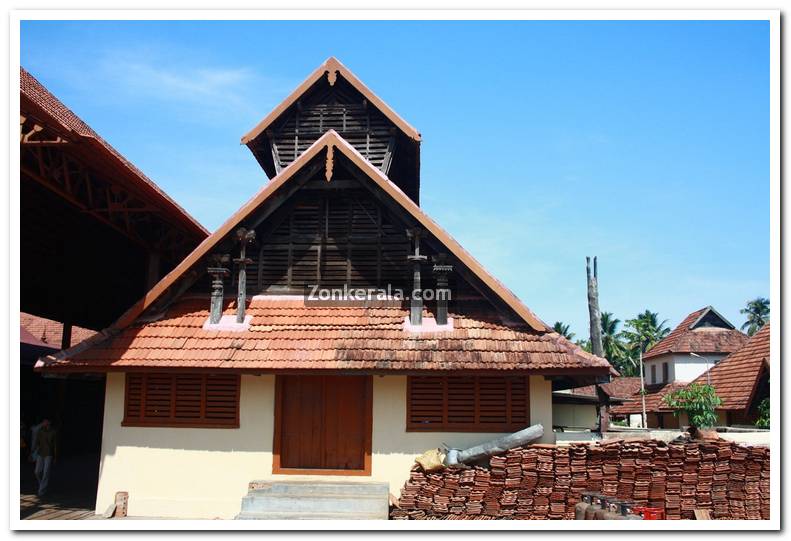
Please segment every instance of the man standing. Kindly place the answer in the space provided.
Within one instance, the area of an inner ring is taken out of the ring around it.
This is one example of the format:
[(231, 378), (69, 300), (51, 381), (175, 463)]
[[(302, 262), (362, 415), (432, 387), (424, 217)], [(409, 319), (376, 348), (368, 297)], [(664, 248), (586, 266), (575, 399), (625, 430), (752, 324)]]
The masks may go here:
[(44, 496), (48, 488), (52, 463), (56, 454), (56, 435), (55, 430), (51, 428), (50, 422), (48, 418), (44, 418), (35, 436), (33, 449), (36, 454), (35, 471), (35, 475), (38, 482), (38, 497)]

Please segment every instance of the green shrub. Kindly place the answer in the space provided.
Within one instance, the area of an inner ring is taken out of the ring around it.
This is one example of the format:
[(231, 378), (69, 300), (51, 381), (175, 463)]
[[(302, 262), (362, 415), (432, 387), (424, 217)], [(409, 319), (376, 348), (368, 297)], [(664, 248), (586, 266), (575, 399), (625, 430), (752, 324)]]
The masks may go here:
[(755, 424), (757, 428), (770, 429), (770, 401), (769, 396), (760, 402), (758, 406), (758, 412), (759, 416)]
[(667, 405), (675, 410), (673, 414), (678, 415), (682, 412), (686, 412), (691, 426), (697, 428), (709, 428), (717, 425), (716, 409), (722, 402), (711, 385), (691, 384), (689, 386), (672, 392), (665, 396), (664, 400)]

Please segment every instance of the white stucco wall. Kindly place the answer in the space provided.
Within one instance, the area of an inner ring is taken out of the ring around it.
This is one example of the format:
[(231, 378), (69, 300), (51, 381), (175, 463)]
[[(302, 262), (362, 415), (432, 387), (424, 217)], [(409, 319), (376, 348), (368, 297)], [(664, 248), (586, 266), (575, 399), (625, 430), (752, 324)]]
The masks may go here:
[[(725, 357), (725, 354), (707, 354), (704, 359), (687, 354), (664, 354), (648, 360), (644, 364), (644, 372), (647, 385), (662, 382), (662, 363), (667, 362), (669, 366), (669, 381), (690, 382), (702, 374), (708, 369)], [(652, 379), (651, 374), (651, 366), (656, 366), (656, 380)]]
[[(113, 502), (116, 491), (129, 492), (129, 515), (134, 516), (200, 518), (232, 518), (238, 513), (249, 482), (258, 479), (297, 479), (305, 477), (271, 474), (274, 425), (274, 376), (243, 376), (241, 382), (240, 407), (240, 429), (152, 428), (122, 427), (124, 396), (124, 374), (109, 374), (107, 379), (101, 465), (96, 510), (101, 513)], [(415, 457), (427, 449), (438, 447), (443, 443), (462, 448), (489, 440), (499, 434), (455, 433), (426, 433), (406, 432), (406, 376), (386, 376), (373, 378), (372, 476), (368, 477), (331, 477), (335, 480), (363, 481), (370, 480), (389, 482), (392, 493), (397, 495), (407, 478)], [(552, 426), (551, 383), (539, 375), (530, 378), (531, 422), (544, 424), (545, 432), (542, 442), (554, 442)]]

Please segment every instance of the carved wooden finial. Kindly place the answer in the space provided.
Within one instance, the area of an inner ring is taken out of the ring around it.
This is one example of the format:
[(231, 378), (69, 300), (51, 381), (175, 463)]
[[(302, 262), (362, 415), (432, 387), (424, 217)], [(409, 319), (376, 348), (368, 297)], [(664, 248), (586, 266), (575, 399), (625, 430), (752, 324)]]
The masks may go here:
[(328, 82), (330, 86), (334, 86), (335, 83), (337, 79), (338, 71), (337, 69), (331, 69), (327, 72), (328, 76)]
[(325, 164), (325, 178), (327, 182), (331, 181), (333, 172), (334, 164), (334, 145), (329, 145), (327, 149), (327, 154)]

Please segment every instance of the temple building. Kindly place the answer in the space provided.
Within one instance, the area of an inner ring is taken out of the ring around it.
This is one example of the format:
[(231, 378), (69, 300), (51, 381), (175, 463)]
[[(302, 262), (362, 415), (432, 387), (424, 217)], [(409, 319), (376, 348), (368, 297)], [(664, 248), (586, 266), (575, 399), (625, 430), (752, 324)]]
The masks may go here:
[(256, 194), (113, 323), (77, 346), (40, 358), (36, 369), (49, 373), (106, 373), (102, 458), (96, 509), (103, 512), (119, 492), (127, 492), (129, 515), (167, 517), (234, 518), (251, 482), (291, 479), (386, 482), (395, 495), (408, 477), (416, 455), (445, 444), (462, 448), (539, 423), (544, 426), (543, 442), (553, 442), (552, 391), (606, 382), (616, 373), (605, 359), (591, 355), (556, 333), (444, 231), (420, 208), (420, 133), (400, 117), (337, 60), (330, 57), (243, 139), (270, 179)]

